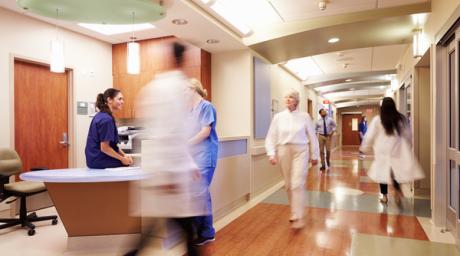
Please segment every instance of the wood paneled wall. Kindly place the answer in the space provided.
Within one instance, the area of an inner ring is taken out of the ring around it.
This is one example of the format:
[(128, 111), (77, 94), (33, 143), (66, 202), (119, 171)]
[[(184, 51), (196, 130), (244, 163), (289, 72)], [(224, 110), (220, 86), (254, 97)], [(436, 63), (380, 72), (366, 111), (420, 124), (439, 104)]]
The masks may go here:
[[(156, 74), (164, 72), (172, 68), (174, 59), (171, 55), (170, 43), (178, 39), (174, 37), (164, 37), (139, 41), (141, 58), (141, 69), (140, 74), (136, 75), (127, 74), (127, 47), (126, 43), (116, 44), (112, 45), (113, 81), (114, 88), (121, 89), (125, 99), (125, 104), (122, 110), (117, 115), (118, 118), (131, 118), (135, 117), (135, 99), (140, 89), (154, 78)], [(211, 100), (211, 54), (195, 46), (183, 42), (187, 47), (185, 54), (183, 70), (187, 76), (195, 78), (201, 81), (204, 87), (208, 92), (207, 100)]]

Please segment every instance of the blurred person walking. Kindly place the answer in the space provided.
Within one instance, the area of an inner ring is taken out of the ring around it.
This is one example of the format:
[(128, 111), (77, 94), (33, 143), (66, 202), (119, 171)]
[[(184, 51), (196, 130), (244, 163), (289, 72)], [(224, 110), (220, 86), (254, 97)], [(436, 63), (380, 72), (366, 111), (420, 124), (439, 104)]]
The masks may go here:
[(424, 178), (423, 172), (411, 149), (411, 130), (407, 118), (397, 111), (395, 103), (393, 99), (389, 97), (384, 97), (381, 103), (380, 115), (374, 118), (370, 124), (360, 149), (362, 152), (369, 153), (373, 148), (374, 154), (374, 160), (369, 170), (368, 175), (371, 179), (379, 183), (382, 196), (379, 200), (385, 204), (388, 202), (388, 184), (393, 184), (395, 191), (394, 198), (398, 207), (402, 207), (401, 199), (403, 196), (400, 183), (405, 183)]
[(319, 151), (318, 142), (311, 117), (307, 113), (299, 111), (298, 107), (300, 99), (298, 91), (291, 89), (285, 94), (284, 99), (286, 109), (273, 117), (265, 142), (265, 146), (270, 163), (273, 165), (280, 163), (287, 193), (291, 209), (291, 214), (289, 220), (292, 224), (292, 228), (302, 228), (304, 225), (304, 208), (305, 182), (308, 170), (308, 163), (311, 158), (312, 167), (316, 165)]
[[(210, 214), (204, 199), (204, 186), (197, 167), (190, 153), (188, 146), (188, 104), (190, 100), (187, 96), (189, 80), (181, 70), (185, 48), (182, 44), (176, 42), (171, 45), (171, 52), (175, 60), (175, 65), (173, 70), (160, 74), (141, 91), (137, 109), (143, 126), (146, 128), (146, 139), (142, 141), (141, 152), (142, 150), (141, 169), (150, 175), (142, 181), (139, 188), (141, 197), (140, 202), (140, 213), (142, 217), (164, 218), (177, 224), (182, 230), (186, 238), (188, 256), (200, 255), (197, 249), (193, 244), (194, 236), (193, 217)], [(153, 225), (145, 228), (144, 234), (136, 250), (125, 255), (135, 255), (145, 247), (149, 235), (157, 232)]]

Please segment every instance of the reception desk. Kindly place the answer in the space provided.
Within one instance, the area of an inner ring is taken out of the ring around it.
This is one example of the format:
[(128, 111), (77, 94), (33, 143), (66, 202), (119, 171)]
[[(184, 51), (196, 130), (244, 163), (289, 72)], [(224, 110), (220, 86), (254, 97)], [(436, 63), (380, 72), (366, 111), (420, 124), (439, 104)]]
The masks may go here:
[(67, 233), (69, 237), (93, 236), (108, 235), (131, 234), (136, 234), (141, 232), (141, 218), (130, 216), (130, 182), (142, 179), (146, 175), (140, 168), (120, 170), (106, 170), (81, 168), (71, 169), (51, 170), (31, 172), (24, 173), (19, 176), (22, 180), (44, 182)]

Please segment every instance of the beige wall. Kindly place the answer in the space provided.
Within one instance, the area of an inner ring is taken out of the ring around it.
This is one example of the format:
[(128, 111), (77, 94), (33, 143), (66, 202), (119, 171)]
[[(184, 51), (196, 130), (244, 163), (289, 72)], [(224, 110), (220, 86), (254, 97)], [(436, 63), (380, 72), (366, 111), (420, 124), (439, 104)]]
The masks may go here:
[(251, 132), (251, 122), (252, 100), (250, 96), (252, 83), (252, 56), (248, 50), (236, 51), (217, 53), (212, 54), (211, 69), (212, 100), (217, 112), (218, 123), (217, 124), (217, 130), (219, 137), (250, 136)]
[[(45, 63), (49, 63), (50, 40), (56, 36), (55, 26), (0, 8), (0, 29), (2, 36), (0, 43), (0, 119), (1, 126), (0, 139), (0, 147), (13, 147), (14, 139), (11, 135), (13, 127), (11, 114), (13, 94), (11, 84), (13, 83), (11, 61), (10, 56), (15, 55), (20, 57)], [(74, 70), (73, 97), (74, 101), (95, 101), (96, 94), (112, 86), (111, 45), (76, 33), (60, 29), (59, 32), (64, 38), (66, 66)], [(89, 116), (77, 116), (74, 122), (75, 138), (74, 143), (76, 155), (76, 166), (86, 166), (84, 152), (85, 143), (90, 120)], [(75, 113), (76, 107), (71, 111)], [(93, 76), (88, 74), (93, 71)]]
[(447, 22), (449, 18), (456, 9), (460, 6), (460, 1), (456, 0), (431, 0), (431, 13), (423, 29), (427, 39), (429, 42), (433, 42), (435, 38), (434, 38), (442, 26)]

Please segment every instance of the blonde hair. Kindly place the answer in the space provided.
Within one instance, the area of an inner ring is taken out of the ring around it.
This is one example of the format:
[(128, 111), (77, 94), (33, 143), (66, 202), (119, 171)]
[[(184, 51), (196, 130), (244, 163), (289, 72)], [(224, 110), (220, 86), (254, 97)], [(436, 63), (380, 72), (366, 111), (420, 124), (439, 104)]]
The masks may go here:
[(194, 78), (190, 78), (192, 79), (189, 79), (189, 88), (193, 89), (196, 92), (202, 97), (205, 98), (207, 95), (207, 90), (203, 88), (203, 87), (200, 81)]
[(297, 102), (298, 105), (300, 101), (300, 95), (298, 91), (292, 88), (290, 88), (285, 94), (284, 96), (286, 97), (290, 97), (295, 99)]

